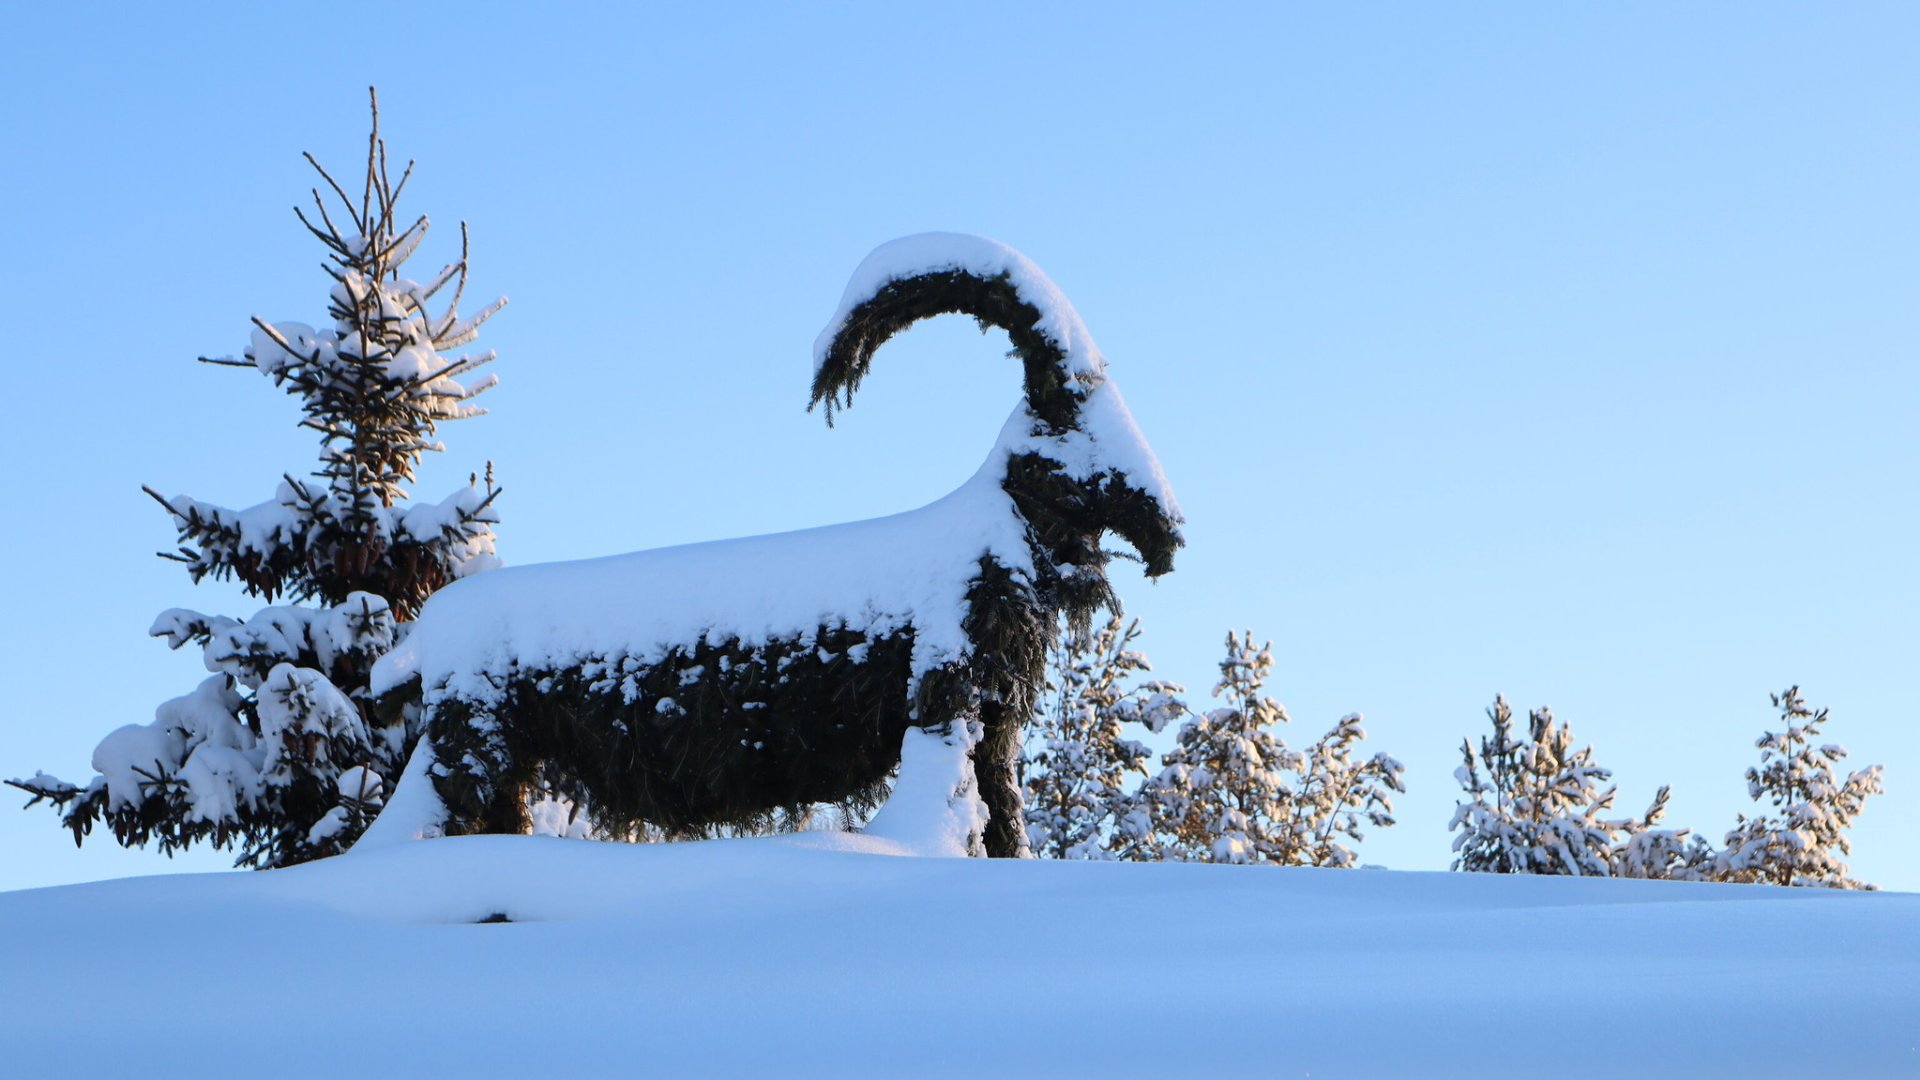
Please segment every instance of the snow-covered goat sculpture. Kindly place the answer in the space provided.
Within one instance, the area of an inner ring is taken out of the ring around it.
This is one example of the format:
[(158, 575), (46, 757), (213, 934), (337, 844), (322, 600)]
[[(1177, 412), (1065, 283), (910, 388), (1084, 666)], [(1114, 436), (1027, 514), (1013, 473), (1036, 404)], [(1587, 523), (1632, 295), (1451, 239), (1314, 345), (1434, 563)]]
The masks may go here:
[(849, 403), (880, 345), (920, 319), (957, 312), (1006, 331), (1024, 368), (1025, 393), (979, 473), (949, 496), (919, 510), (870, 521), (494, 572), (458, 581), (432, 597), (402, 643), (375, 668), (373, 687), (390, 703), (418, 703), (424, 736), (392, 801), (362, 843), (441, 833), (523, 832), (534, 785), (570, 798), (613, 829), (645, 822), (676, 833), (759, 820), (773, 809), (875, 799), (897, 768), (897, 779), (867, 830), (925, 850), (1013, 857), (1026, 850), (1016, 769), (1021, 732), (1062, 614), (1083, 620), (1112, 600), (1101, 537), (1112, 531), (1134, 548), (1151, 576), (1167, 572), (1182, 541), (1176, 500), (1078, 315), (1053, 283), (1018, 251), (978, 237), (934, 233), (888, 243), (864, 260), (816, 347), (812, 402), (832, 416)]

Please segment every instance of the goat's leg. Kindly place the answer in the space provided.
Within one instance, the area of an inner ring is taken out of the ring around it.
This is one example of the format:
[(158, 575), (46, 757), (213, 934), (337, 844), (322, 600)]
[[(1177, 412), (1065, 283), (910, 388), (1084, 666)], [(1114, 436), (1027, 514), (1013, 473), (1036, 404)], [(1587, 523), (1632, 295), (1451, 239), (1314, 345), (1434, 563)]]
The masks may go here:
[(981, 741), (973, 750), (972, 763), (977, 790), (988, 814), (984, 837), (984, 854), (994, 858), (1016, 858), (1030, 855), (1023, 814), (1023, 799), (1018, 776), (1021, 727), (1026, 709), (1014, 708), (1003, 702), (986, 702), (983, 707), (983, 731)]
[(436, 756), (428, 772), (438, 796), (446, 810), (446, 834), (518, 834), (530, 831), (525, 797), (526, 775), (506, 725), (489, 705), (458, 699), (442, 703), (421, 739), (423, 744), (431, 742)]
[(903, 740), (900, 767), (891, 793), (864, 830), (865, 834), (893, 841), (918, 854), (960, 856), (985, 854), (984, 837), (988, 814), (979, 797), (972, 757), (982, 733), (980, 722), (973, 715), (959, 715), (943, 723), (908, 728)]
[(418, 743), (381, 812), (354, 844), (355, 851), (385, 846), (409, 840), (437, 837), (446, 834), (447, 809), (437, 793), (430, 772), (435, 762), (435, 753), (430, 739), (422, 737)]
[(492, 722), (476, 726), (474, 717), (462, 710), (459, 722), (430, 721), (379, 816), (355, 844), (355, 850), (384, 846), (405, 840), (471, 833), (525, 833), (528, 829), (524, 779), (516, 776), (515, 756), (509, 753), (504, 739), (487, 735)]

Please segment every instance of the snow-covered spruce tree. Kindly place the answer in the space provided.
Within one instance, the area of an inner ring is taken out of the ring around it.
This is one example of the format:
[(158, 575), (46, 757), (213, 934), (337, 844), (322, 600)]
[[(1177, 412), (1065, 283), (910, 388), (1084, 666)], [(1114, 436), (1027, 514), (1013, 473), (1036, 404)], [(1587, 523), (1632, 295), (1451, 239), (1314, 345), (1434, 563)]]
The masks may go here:
[(1810, 710), (1796, 685), (1771, 698), (1780, 715), (1783, 731), (1765, 733), (1755, 744), (1761, 751), (1761, 764), (1746, 771), (1750, 798), (1770, 802), (1772, 811), (1750, 818), (1742, 814), (1715, 863), (1715, 878), (1722, 881), (1856, 889), (1873, 887), (1851, 878), (1842, 856), (1851, 853), (1846, 832), (1870, 795), (1882, 793), (1881, 766), (1874, 765), (1839, 778), (1834, 767), (1849, 754), (1843, 746), (1818, 741), (1829, 710)]
[(1148, 831), (1134, 817), (1137, 801), (1132, 789), (1147, 777), (1148, 747), (1123, 735), (1127, 725), (1137, 723), (1156, 733), (1184, 709), (1175, 696), (1183, 688), (1163, 681), (1131, 682), (1139, 674), (1152, 670), (1147, 657), (1132, 647), (1140, 632), (1137, 619), (1127, 623), (1116, 611), (1098, 630), (1067, 628), (1050, 657), (1048, 683), (1028, 733), (1028, 751), (1025, 756), (1024, 801), (1030, 849), (1036, 857), (1108, 860), (1126, 856)]
[(1677, 876), (1652, 870), (1671, 866), (1674, 851), (1686, 852), (1687, 834), (1669, 832), (1632, 843), (1664, 814), (1669, 791), (1663, 786), (1643, 818), (1614, 819), (1601, 816), (1613, 805), (1617, 789), (1607, 785), (1612, 772), (1594, 763), (1592, 747), (1576, 747), (1569, 725), (1555, 723), (1550, 708), (1532, 709), (1525, 738), (1512, 731), (1511, 708), (1501, 695), (1488, 710), (1494, 734), (1482, 738), (1477, 758), (1471, 740), (1462, 740), (1463, 765), (1454, 774), (1472, 800), (1458, 805), (1451, 824), (1456, 871), (1611, 877), (1618, 863), (1629, 862), (1643, 871), (1636, 876)]
[(1365, 734), (1359, 714), (1348, 715), (1304, 752), (1290, 749), (1275, 729), (1290, 720), (1282, 704), (1261, 693), (1272, 666), (1271, 645), (1253, 646), (1250, 631), (1238, 636), (1228, 633), (1221, 680), (1212, 693), (1227, 704), (1202, 714), (1188, 710), (1174, 749), (1162, 757), (1163, 769), (1143, 787), (1139, 797), (1152, 828), (1136, 847), (1137, 856), (1189, 861), (1326, 866), (1352, 866), (1355, 857), (1343, 841), (1364, 839), (1363, 823), (1383, 827), (1393, 824), (1391, 794), (1404, 791), (1401, 764), (1385, 753), (1359, 759), (1355, 753)]
[(283, 475), (273, 499), (239, 510), (148, 490), (170, 513), (181, 546), (162, 556), (183, 563), (192, 579), (231, 579), (272, 605), (243, 620), (177, 609), (161, 613), (150, 631), (176, 649), (194, 643), (212, 675), (191, 692), (160, 705), (152, 724), (124, 726), (101, 741), (91, 758), (98, 775), (82, 786), (43, 775), (10, 782), (60, 810), (77, 843), (103, 824), (123, 846), (154, 844), (166, 853), (202, 840), (237, 849), (240, 866), (280, 867), (344, 850), (377, 812), (411, 746), (405, 717), (376, 715), (367, 691), (368, 671), (428, 596), (449, 580), (495, 566), (492, 470), (439, 503), (409, 503), (406, 489), (440, 422), (478, 415), (472, 401), (493, 379), (460, 380), (493, 354), (452, 356), (505, 301), (463, 318), (457, 311), (468, 273), (465, 226), (460, 258), (422, 285), (400, 273), (428, 230), (425, 216), (403, 226), (394, 207), (413, 165), (391, 183), (375, 98), (365, 177), (356, 198), (307, 155), (337, 205), (313, 189), (314, 218), (296, 207), (300, 222), (326, 247), (332, 284), (326, 329), (256, 318), (246, 356), (207, 362), (256, 369), (300, 401), (303, 425), (320, 433), (321, 465), (309, 481)]

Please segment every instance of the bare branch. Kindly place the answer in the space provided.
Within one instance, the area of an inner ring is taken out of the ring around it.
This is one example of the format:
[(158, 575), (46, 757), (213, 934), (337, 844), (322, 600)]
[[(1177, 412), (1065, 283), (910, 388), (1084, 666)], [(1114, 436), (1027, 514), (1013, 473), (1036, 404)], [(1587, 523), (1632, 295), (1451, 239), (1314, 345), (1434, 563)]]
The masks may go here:
[(457, 265), (457, 274), (455, 291), (440, 322), (440, 328), (435, 334), (436, 339), (444, 335), (458, 320), (458, 306), (463, 296), (467, 280), (470, 242), (468, 227), (464, 219), (461, 223), (461, 256)]
[(386, 149), (382, 140), (378, 148), (378, 178), (375, 191), (381, 213), (375, 235), (384, 235), (391, 230), (393, 218), (393, 202), (391, 186), (388, 179)]
[(369, 86), (370, 107), (372, 122), (369, 139), (368, 158), (365, 185), (363, 191), (361, 218), (363, 232), (370, 232), (371, 214), (371, 204), (378, 152), (381, 142), (379, 135), (379, 120), (377, 96), (377, 88)]
[(397, 204), (411, 175), (416, 162), (410, 159), (403, 170), (403, 174), (398, 184), (393, 187), (390, 198), (393, 203)]
[(325, 208), (324, 201), (316, 189), (310, 189), (317, 209), (328, 231), (337, 245), (344, 248), (344, 239), (340, 236), (338, 228), (332, 221)]
[(314, 236), (331, 249), (343, 255), (350, 254), (350, 249), (337, 236), (322, 230), (313, 225), (310, 220), (306, 218), (301, 208), (296, 206), (294, 210), (298, 219)]
[[(341, 200), (349, 214), (355, 214), (353, 203), (339, 184), (310, 152), (302, 151), (303, 156), (326, 182)], [(364, 230), (364, 223), (356, 216), (355, 223), (357, 228)]]
[(162, 506), (171, 514), (177, 517), (181, 516), (173, 506), (170, 501), (149, 486), (142, 485), (142, 490)]

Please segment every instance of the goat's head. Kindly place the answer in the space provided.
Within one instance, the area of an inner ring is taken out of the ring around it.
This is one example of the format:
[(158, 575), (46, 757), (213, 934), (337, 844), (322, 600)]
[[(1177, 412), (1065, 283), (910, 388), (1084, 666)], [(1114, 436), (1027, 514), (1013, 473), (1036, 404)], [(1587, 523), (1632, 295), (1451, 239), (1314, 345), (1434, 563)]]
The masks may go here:
[(824, 404), (829, 425), (837, 408), (847, 406), (881, 344), (919, 320), (956, 312), (1007, 332), (1024, 371), (1024, 401), (995, 452), (1005, 458), (1005, 487), (1028, 522), (1035, 544), (1058, 579), (1066, 608), (1081, 615), (1109, 599), (1100, 538), (1110, 530), (1135, 549), (1150, 577), (1166, 573), (1181, 542), (1179, 509), (1155, 455), (1135, 425), (1097, 347), (1068, 300), (1037, 266), (1018, 252), (991, 240), (956, 234), (924, 234), (878, 247), (856, 270), (836, 314), (816, 342), (811, 406)]

